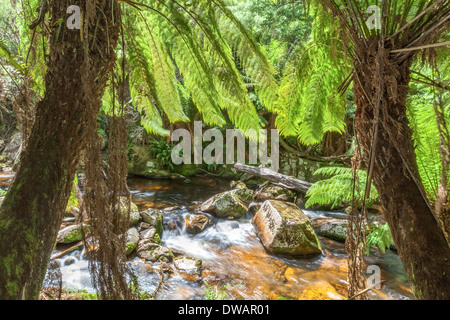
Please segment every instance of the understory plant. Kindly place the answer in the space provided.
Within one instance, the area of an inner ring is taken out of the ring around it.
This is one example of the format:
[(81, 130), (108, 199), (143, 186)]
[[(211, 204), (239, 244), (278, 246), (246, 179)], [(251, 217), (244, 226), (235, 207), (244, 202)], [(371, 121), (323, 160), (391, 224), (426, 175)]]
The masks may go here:
[(152, 143), (152, 150), (161, 168), (167, 168), (170, 170), (174, 169), (173, 168), (173, 164), (171, 160), (171, 156), (172, 150), (171, 146), (168, 144), (162, 139), (160, 140), (154, 140), (150, 143)]
[[(353, 194), (353, 187), (354, 171), (352, 168), (332, 166), (321, 168), (315, 171), (314, 176), (324, 177), (324, 179), (317, 182), (307, 191), (307, 195), (308, 199), (305, 205), (307, 208), (313, 205), (329, 206), (333, 209), (346, 206), (351, 205), (353, 197), (355, 201), (360, 203), (364, 196), (365, 187), (367, 178), (367, 173), (363, 170), (357, 170), (356, 175), (357, 179), (356, 180), (355, 191)], [(368, 199), (366, 199), (366, 205), (369, 209), (377, 200), (378, 196), (377, 190), (372, 186)]]
[(394, 243), (392, 235), (388, 224), (386, 223), (380, 227), (373, 225), (371, 227), (371, 231), (366, 237), (366, 241), (367, 245), (365, 249), (365, 255), (369, 255), (370, 248), (377, 248), (384, 254), (386, 250), (391, 248)]
[(233, 289), (241, 285), (243, 283), (239, 283), (235, 285), (233, 285), (229, 283), (221, 287), (216, 286), (210, 286), (205, 280), (203, 281), (206, 287), (204, 290), (205, 295), (203, 299), (204, 300), (233, 300), (237, 298), (230, 293), (230, 289)]

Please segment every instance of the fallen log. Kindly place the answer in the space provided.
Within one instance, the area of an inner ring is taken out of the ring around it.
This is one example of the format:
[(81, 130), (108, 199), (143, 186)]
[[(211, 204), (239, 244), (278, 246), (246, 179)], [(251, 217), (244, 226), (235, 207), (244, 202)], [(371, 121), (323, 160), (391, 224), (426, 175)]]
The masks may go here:
[(306, 193), (309, 188), (314, 184), (309, 182), (304, 181), (285, 175), (276, 172), (267, 168), (263, 167), (256, 167), (243, 164), (239, 163), (235, 163), (234, 167), (237, 171), (250, 174), (256, 176), (260, 177), (269, 181), (275, 184), (291, 190), (294, 190), (302, 193)]
[(67, 249), (51, 257), (51, 260), (56, 259), (58, 259), (62, 257), (70, 252), (74, 250), (78, 247), (82, 246), (84, 243), (83, 241), (79, 241), (79, 242)]

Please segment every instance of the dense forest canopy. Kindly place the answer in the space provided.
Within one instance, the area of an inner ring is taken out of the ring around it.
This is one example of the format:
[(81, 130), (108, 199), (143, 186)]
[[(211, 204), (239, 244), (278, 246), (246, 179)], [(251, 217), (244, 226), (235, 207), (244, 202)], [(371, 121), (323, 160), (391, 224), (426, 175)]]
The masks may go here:
[[(306, 206), (349, 207), (349, 225), (346, 249), (349, 256), (349, 297), (358, 296), (364, 289), (361, 267), (367, 247), (378, 243), (383, 250), (394, 241), (416, 298), (433, 299), (450, 299), (450, 128), (450, 0), (367, 1), (183, 0), (133, 1), (80, 0), (55, 2), (34, 0), (0, 0), (0, 139), (7, 141), (19, 130), (22, 135), (21, 155), (12, 165), (16, 173), (0, 208), (0, 298), (33, 299), (38, 297), (51, 253), (68, 201), (75, 201), (74, 179), (81, 167), (86, 174), (85, 191), (79, 205), (93, 224), (82, 240), (93, 245), (92, 238), (111, 245), (98, 250), (100, 265), (90, 264), (97, 290), (102, 298), (130, 299), (135, 293), (127, 282), (126, 254), (122, 249), (127, 223), (120, 217), (123, 198), (132, 199), (127, 185), (130, 163), (139, 151), (153, 153), (164, 170), (176, 170), (169, 157), (173, 146), (169, 138), (174, 129), (185, 128), (193, 135), (195, 121), (203, 122), (203, 128), (238, 129), (253, 141), (257, 129), (278, 129), (283, 153), (326, 164), (315, 172), (318, 181), (306, 192)], [(366, 215), (371, 206), (378, 208), (386, 223), (373, 231)], [(80, 28), (70, 29), (66, 24), (73, 13), (66, 11), (69, 4), (81, 8)], [(217, 174), (217, 163), (201, 167), (208, 174)], [(14, 239), (18, 242), (17, 249), (10, 251), (8, 245)], [(352, 229), (357, 223), (368, 227)]]

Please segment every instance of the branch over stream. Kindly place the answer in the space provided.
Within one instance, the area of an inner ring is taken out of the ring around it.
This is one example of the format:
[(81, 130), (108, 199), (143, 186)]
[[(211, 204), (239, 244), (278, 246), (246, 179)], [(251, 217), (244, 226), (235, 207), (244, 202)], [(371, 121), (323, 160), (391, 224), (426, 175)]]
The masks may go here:
[(261, 167), (256, 167), (243, 164), (239, 163), (235, 163), (234, 167), (237, 171), (250, 174), (256, 176), (260, 177), (285, 188), (297, 191), (302, 193), (306, 193), (309, 188), (314, 184), (309, 182), (304, 181), (285, 175), (276, 172), (267, 168)]

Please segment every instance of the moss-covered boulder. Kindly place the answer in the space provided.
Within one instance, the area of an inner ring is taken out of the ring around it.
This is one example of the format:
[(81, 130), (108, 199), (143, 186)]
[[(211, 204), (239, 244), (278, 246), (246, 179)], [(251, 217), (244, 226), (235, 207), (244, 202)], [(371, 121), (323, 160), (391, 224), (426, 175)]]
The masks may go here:
[(150, 148), (143, 146), (134, 146), (132, 150), (130, 155), (131, 159), (128, 163), (128, 173), (134, 175), (143, 177), (151, 179), (184, 179), (185, 177), (178, 173), (173, 172), (160, 168), (158, 160), (153, 158)]
[(137, 253), (140, 258), (152, 262), (170, 262), (174, 260), (174, 255), (172, 251), (167, 247), (157, 244), (153, 243), (148, 240), (140, 240), (138, 244)]
[(234, 180), (230, 182), (230, 187), (234, 189), (240, 189), (247, 188), (246, 184), (242, 181), (234, 181)]
[(314, 256), (322, 253), (322, 247), (309, 219), (295, 204), (276, 200), (266, 200), (251, 221), (257, 230), (257, 234), (267, 251), (276, 254), (291, 256)]
[(312, 224), (314, 228), (318, 235), (335, 240), (340, 242), (345, 243), (347, 236), (347, 228), (348, 224), (347, 220), (337, 219), (319, 218), (313, 220)]
[(180, 274), (181, 277), (185, 280), (195, 282), (201, 280), (201, 274), (202, 260), (190, 257), (185, 256), (181, 256), (175, 258), (173, 262), (175, 267)]
[(185, 177), (190, 177), (194, 176), (199, 173), (201, 173), (200, 168), (202, 168), (198, 165), (192, 164), (183, 164), (181, 165), (175, 165), (173, 169), (172, 168), (172, 172), (179, 174)]
[(126, 252), (127, 256), (131, 254), (136, 248), (139, 240), (139, 233), (135, 227), (131, 228), (127, 231), (127, 235)]
[(123, 216), (126, 217), (127, 213), (128, 205), (129, 204), (130, 205), (129, 226), (130, 227), (136, 226), (139, 222), (141, 218), (139, 212), (138, 208), (136, 204), (132, 202), (130, 204), (127, 202), (129, 202), (128, 198), (124, 197), (120, 197), (120, 209)]
[(268, 200), (279, 200), (293, 202), (295, 199), (296, 193), (291, 190), (269, 183), (265, 183), (255, 192), (254, 199), (261, 202)]
[(141, 239), (148, 240), (152, 243), (159, 244), (161, 244), (161, 234), (157, 232), (156, 228), (152, 226), (149, 226), (151, 227), (142, 230), (139, 234), (139, 238)]
[(148, 224), (149, 227), (154, 227), (159, 235), (161, 235), (163, 231), (163, 219), (162, 212), (159, 210), (151, 208), (148, 209), (139, 213), (144, 223)]
[(203, 203), (200, 208), (201, 211), (213, 214), (219, 218), (226, 218), (239, 219), (245, 215), (249, 211), (243, 200), (241, 199), (246, 191), (242, 191), (245, 189), (237, 189), (235, 190), (221, 193), (214, 196)]
[(82, 229), (81, 231), (82, 226), (79, 224), (75, 225), (68, 226), (60, 230), (58, 233), (56, 241), (59, 244), (68, 244), (77, 242), (82, 240)]
[(253, 191), (249, 189), (246, 187), (242, 187), (236, 186), (236, 189), (229, 191), (234, 195), (242, 202), (247, 206), (253, 201)]

